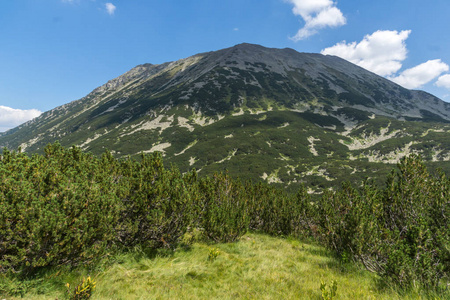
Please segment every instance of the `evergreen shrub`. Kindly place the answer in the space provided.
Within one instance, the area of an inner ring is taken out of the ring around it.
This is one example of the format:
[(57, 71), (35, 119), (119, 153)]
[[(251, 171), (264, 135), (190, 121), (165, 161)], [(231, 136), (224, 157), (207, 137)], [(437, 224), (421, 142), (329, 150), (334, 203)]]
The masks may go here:
[(441, 282), (449, 281), (450, 261), (450, 181), (442, 172), (436, 176), (429, 173), (420, 157), (412, 155), (402, 159), (398, 166), (398, 171), (392, 171), (387, 181), (385, 190), (381, 190), (370, 184), (366, 184), (362, 189), (358, 190), (345, 183), (340, 191), (326, 193), (318, 203), (315, 217), (310, 215), (318, 228), (316, 237), (339, 255), (353, 258), (362, 262), (366, 268), (379, 274), (399, 286), (407, 288), (416, 285), (428, 288), (437, 288)]
[(450, 272), (450, 181), (443, 172), (435, 175), (429, 173), (420, 157), (413, 155), (402, 159), (396, 171), (392, 171), (386, 181), (386, 187), (382, 189), (367, 181), (359, 189), (345, 183), (338, 191), (327, 191), (317, 201), (313, 201), (304, 187), (295, 194), (289, 194), (283, 190), (264, 184), (243, 183), (223, 173), (199, 179), (195, 170), (182, 175), (177, 168), (164, 168), (160, 153), (143, 154), (139, 160), (129, 159), (117, 160), (107, 151), (99, 158), (76, 147), (65, 149), (57, 143), (47, 146), (43, 155), (29, 155), (4, 149), (0, 158), (0, 273), (6, 274), (10, 272), (26, 275), (41, 268), (66, 264), (72, 266), (90, 262), (111, 252), (136, 246), (153, 249), (160, 248), (174, 249), (179, 243), (190, 243), (200, 235), (212, 242), (234, 242), (249, 230), (280, 236), (306, 236), (313, 237), (345, 259), (349, 258), (364, 264), (366, 268), (403, 287), (418, 285), (433, 289), (448, 281)]

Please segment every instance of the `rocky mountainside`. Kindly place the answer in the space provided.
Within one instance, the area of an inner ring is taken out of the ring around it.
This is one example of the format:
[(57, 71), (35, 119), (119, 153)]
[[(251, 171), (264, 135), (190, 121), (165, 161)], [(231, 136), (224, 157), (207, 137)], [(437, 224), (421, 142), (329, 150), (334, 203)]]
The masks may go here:
[(419, 153), (434, 166), (450, 170), (450, 104), (422, 91), (407, 90), (390, 81), (337, 57), (297, 52), (291, 49), (272, 49), (250, 44), (241, 44), (230, 48), (200, 54), (173, 62), (158, 65), (146, 64), (137, 66), (128, 72), (98, 88), (85, 97), (44, 113), (39, 117), (0, 135), (0, 147), (19, 148), (30, 153), (42, 151), (46, 144), (59, 140), (63, 146), (77, 145), (98, 155), (108, 148), (118, 157), (161, 151), (167, 163), (175, 163), (182, 171), (193, 167), (205, 174), (227, 169), (231, 174), (247, 179), (259, 179), (289, 186), (307, 182), (313, 191), (335, 185), (344, 180), (359, 180), (365, 177), (381, 178), (399, 158), (408, 153)]

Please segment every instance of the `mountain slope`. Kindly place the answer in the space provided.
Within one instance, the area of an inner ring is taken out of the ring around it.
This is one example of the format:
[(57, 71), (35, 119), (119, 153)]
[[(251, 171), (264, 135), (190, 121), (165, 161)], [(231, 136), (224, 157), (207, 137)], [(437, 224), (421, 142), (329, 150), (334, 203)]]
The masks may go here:
[(84, 98), (56, 108), (27, 123), (0, 135), (0, 146), (12, 149), (19, 147), (28, 152), (41, 151), (46, 144), (58, 140), (65, 146), (76, 145), (98, 154), (109, 148), (118, 158), (143, 152), (163, 151), (167, 162), (174, 163), (182, 170), (196, 168), (204, 174), (226, 169), (233, 174), (247, 179), (260, 179), (285, 185), (307, 183), (314, 189), (335, 185), (345, 179), (359, 180), (364, 177), (375, 177), (376, 172), (386, 173), (390, 166), (385, 163), (395, 163), (402, 155), (413, 152), (420, 153), (428, 160), (446, 168), (450, 159), (450, 145), (448, 139), (450, 116), (450, 104), (424, 92), (407, 90), (381, 77), (337, 57), (317, 54), (299, 53), (291, 49), (271, 49), (249, 44), (241, 44), (230, 48), (201, 54), (173, 62), (158, 65), (146, 64), (138, 66), (121, 76), (96, 89)]

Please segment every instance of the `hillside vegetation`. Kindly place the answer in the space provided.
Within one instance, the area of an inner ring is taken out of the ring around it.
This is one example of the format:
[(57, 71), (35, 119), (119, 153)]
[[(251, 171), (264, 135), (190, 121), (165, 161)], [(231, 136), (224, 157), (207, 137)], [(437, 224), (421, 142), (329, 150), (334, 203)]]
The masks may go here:
[[(367, 181), (360, 189), (345, 183), (337, 192), (327, 191), (320, 199), (313, 201), (304, 187), (294, 194), (260, 183), (241, 182), (225, 174), (199, 178), (194, 170), (182, 175), (176, 168), (164, 168), (160, 154), (142, 155), (139, 160), (129, 159), (117, 160), (107, 151), (99, 158), (76, 147), (66, 149), (57, 143), (46, 146), (44, 155), (29, 155), (4, 149), (0, 159), (0, 277), (0, 293), (7, 295), (23, 291), (24, 286), (20, 284), (48, 270), (95, 266), (112, 255), (133, 249), (141, 249), (146, 253), (161, 251), (172, 253), (199, 240), (208, 243), (225, 243), (236, 242), (248, 232), (258, 232), (276, 236), (288, 236), (312, 239), (329, 249), (341, 262), (352, 261), (361, 263), (368, 270), (378, 274), (382, 281), (392, 283), (404, 290), (417, 289), (447, 296), (450, 266), (450, 225), (449, 221), (450, 201), (450, 182), (444, 173), (430, 174), (418, 156), (405, 157), (387, 179), (385, 187), (381, 189)], [(225, 257), (212, 251), (212, 260), (218, 262)], [(226, 263), (221, 270), (228, 276)], [(225, 244), (218, 249), (226, 249), (231, 244)], [(203, 273), (199, 269), (193, 276)]]
[(450, 104), (422, 91), (408, 90), (386, 79), (335, 56), (307, 53), (299, 53), (292, 49), (273, 49), (251, 44), (241, 44), (225, 49), (195, 55), (191, 57), (157, 65), (148, 64), (140, 65), (101, 86), (82, 98), (55, 108), (20, 126), (0, 134), (0, 148), (21, 149), (31, 154), (44, 154), (45, 145), (59, 141), (64, 148), (74, 145), (100, 156), (107, 148), (115, 158), (122, 159), (130, 156), (138, 160), (140, 153), (162, 152), (166, 164), (174, 164), (184, 173), (195, 167), (203, 177), (227, 170), (231, 177), (274, 184), (294, 192), (306, 184), (310, 193), (320, 194), (326, 189), (340, 187), (344, 178), (357, 187), (363, 177), (373, 178), (381, 188), (389, 171), (401, 158), (410, 154), (419, 154), (430, 168), (438, 166), (450, 173)]

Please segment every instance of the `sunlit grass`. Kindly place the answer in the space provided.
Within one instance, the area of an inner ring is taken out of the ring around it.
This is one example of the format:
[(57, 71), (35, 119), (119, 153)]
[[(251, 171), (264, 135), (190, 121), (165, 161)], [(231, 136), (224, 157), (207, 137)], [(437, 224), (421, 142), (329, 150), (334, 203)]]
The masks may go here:
[[(116, 256), (113, 263), (102, 267), (91, 275), (98, 284), (92, 299), (321, 299), (320, 282), (330, 283), (334, 280), (338, 281), (337, 299), (422, 299), (418, 290), (401, 295), (392, 288), (381, 288), (377, 276), (364, 270), (353, 264), (343, 264), (322, 247), (290, 239), (277, 238), (256, 234), (247, 234), (237, 243), (210, 245), (200, 243), (192, 245), (189, 249), (181, 249), (172, 253), (168, 252), (146, 253), (142, 249)], [(62, 299), (65, 282), (71, 281), (71, 286), (89, 274), (84, 270), (75, 270), (70, 272), (49, 275), (41, 282), (48, 285), (44, 290), (41, 286), (41, 295), (36, 295), (40, 288), (33, 288), (23, 298), (30, 299)], [(219, 253), (215, 259), (207, 259), (211, 252), (217, 249)], [(443, 300), (449, 294), (440, 296)]]

